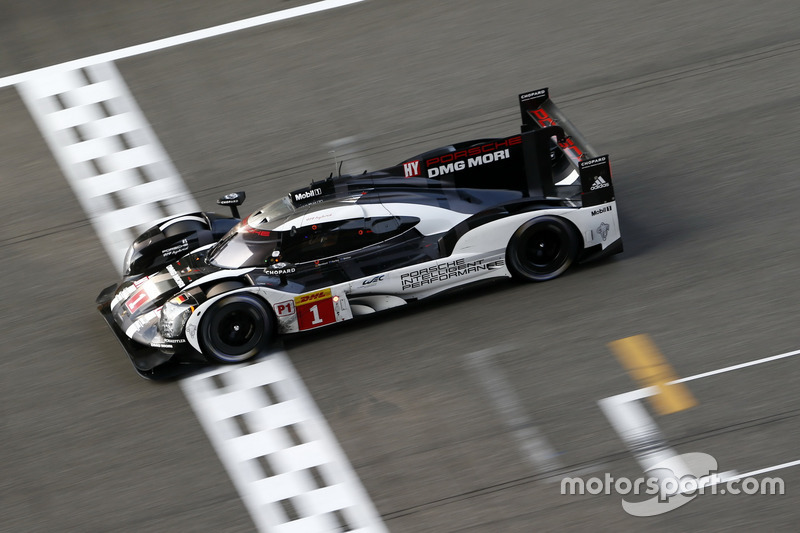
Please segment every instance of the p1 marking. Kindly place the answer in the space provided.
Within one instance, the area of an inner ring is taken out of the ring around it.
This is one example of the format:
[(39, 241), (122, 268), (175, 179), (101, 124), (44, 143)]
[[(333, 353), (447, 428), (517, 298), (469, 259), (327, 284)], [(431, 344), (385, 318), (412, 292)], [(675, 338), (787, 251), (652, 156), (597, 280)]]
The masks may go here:
[(685, 410), (695, 406), (697, 402), (687, 387), (680, 383), (676, 383), (677, 377), (675, 372), (647, 335), (638, 335), (611, 342), (609, 346), (623, 366), (627, 369), (631, 376), (644, 388), (656, 387), (657, 393), (648, 397), (653, 407), (659, 414), (665, 415)]

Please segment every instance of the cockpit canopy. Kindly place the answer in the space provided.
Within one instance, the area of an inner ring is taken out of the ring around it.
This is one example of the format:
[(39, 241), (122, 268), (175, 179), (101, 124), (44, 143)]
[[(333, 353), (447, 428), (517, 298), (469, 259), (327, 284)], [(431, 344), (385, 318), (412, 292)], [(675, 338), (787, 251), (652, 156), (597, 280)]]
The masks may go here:
[(319, 260), (358, 250), (384, 241), (412, 229), (419, 221), (418, 217), (392, 216), (386, 211), (387, 216), (367, 217), (361, 216), (356, 218), (351, 215), (364, 212), (346, 207), (340, 210), (346, 218), (309, 216), (309, 211), (324, 212), (323, 206), (319, 204), (301, 214), (287, 196), (270, 203), (247, 217), (228, 232), (208, 253), (208, 263), (221, 268), (268, 267), (281, 262), (295, 264)]

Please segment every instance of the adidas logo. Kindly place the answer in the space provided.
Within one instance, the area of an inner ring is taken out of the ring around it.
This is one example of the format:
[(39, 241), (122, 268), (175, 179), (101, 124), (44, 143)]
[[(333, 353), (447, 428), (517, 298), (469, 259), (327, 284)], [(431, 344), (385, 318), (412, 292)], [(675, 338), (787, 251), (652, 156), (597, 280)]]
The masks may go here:
[(602, 177), (598, 176), (597, 175), (593, 184), (590, 189), (592, 191), (607, 187), (611, 184), (605, 181)]

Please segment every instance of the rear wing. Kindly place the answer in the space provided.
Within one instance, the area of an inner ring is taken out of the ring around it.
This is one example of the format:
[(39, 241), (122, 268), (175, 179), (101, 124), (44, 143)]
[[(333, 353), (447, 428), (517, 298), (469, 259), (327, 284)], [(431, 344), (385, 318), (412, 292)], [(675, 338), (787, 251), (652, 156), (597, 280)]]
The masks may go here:
[(549, 92), (547, 87), (539, 90), (525, 93), (519, 95), (519, 102), (522, 119), (522, 125), (523, 131), (537, 130), (553, 126), (559, 126), (564, 130), (565, 138), (558, 142), (559, 147), (578, 167), (578, 161), (587, 158), (592, 158), (598, 155), (577, 129), (566, 117), (557, 106), (549, 97)]
[(522, 123), (523, 138), (527, 137), (532, 140), (526, 143), (526, 172), (530, 180), (533, 175), (537, 175), (545, 193), (555, 194), (551, 170), (545, 159), (546, 137), (550, 137), (552, 141), (570, 161), (580, 175), (582, 203), (584, 207), (597, 205), (613, 201), (614, 195), (608, 155), (598, 155), (594, 149), (550, 98), (548, 88), (520, 94), (519, 101)]

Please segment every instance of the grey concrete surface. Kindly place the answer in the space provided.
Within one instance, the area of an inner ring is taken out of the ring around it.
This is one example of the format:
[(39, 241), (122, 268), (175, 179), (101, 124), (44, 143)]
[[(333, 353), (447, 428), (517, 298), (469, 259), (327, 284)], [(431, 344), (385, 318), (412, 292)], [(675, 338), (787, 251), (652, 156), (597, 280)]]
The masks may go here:
[[(388, 525), (393, 532), (643, 530), (796, 530), (799, 469), (782, 470), (786, 496), (705, 496), (662, 516), (636, 519), (623, 513), (619, 496), (567, 496), (531, 466), (466, 363), (467, 354), (488, 348), (530, 417), (557, 451), (567, 474), (639, 476), (638, 466), (600, 412), (596, 400), (637, 388), (605, 346), (609, 341), (648, 332), (682, 377), (798, 348), (799, 183), (800, 45), (796, 28), (799, 7), (787, 0), (685, 2), (577, 2), (369, 0), (362, 4), (120, 61), (118, 67), (196, 199), (211, 210), (218, 195), (246, 187), (250, 207), (332, 171), (331, 142), (348, 172), (384, 166), (443, 142), (517, 131), (516, 94), (543, 85), (597, 149), (611, 154), (626, 251), (608, 262), (575, 269), (560, 279), (537, 285), (499, 283), (286, 342), (287, 350)], [(17, 94), (10, 88), (0, 90), (0, 169), (1, 375), (0, 531), (252, 531), (253, 525), (176, 384), (151, 385), (137, 378), (94, 309), (95, 295), (116, 275)], [(297, 2), (67, 2), (5, 2), (0, 43), (0, 76), (301, 4)], [(698, 407), (656, 419), (675, 450), (711, 452), (724, 470), (745, 472), (797, 459), (799, 428), (795, 383), (800, 359), (795, 358), (690, 383)]]

